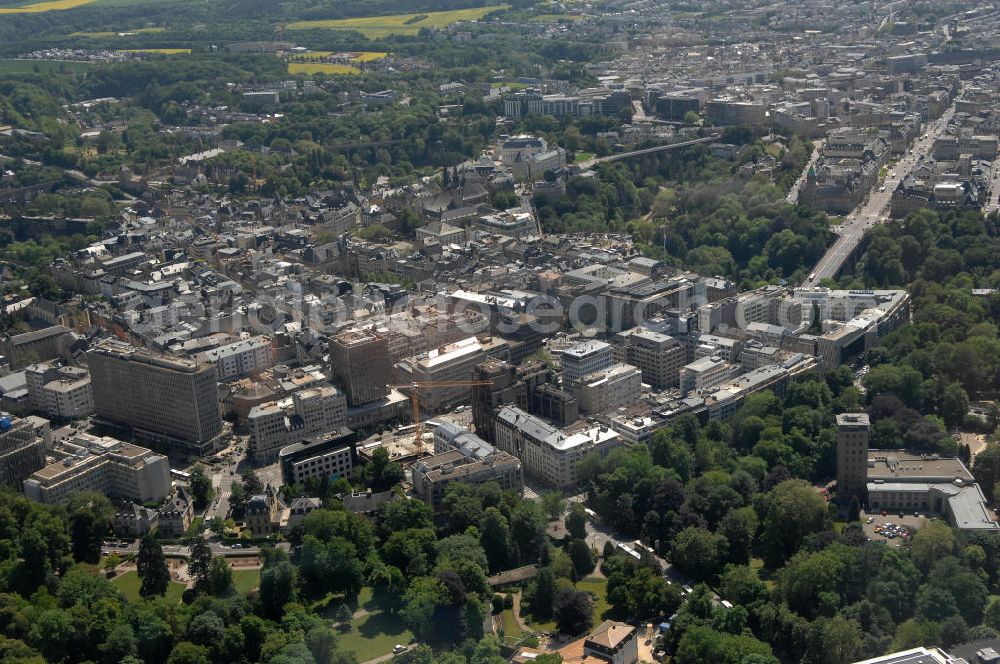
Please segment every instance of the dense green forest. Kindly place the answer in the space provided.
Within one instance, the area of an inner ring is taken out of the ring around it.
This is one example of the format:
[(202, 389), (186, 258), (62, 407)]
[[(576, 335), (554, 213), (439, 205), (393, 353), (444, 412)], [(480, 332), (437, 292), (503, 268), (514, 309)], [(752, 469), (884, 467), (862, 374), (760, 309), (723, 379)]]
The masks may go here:
[[(804, 277), (832, 240), (826, 215), (787, 203), (784, 193), (800, 172), (811, 151), (811, 146), (793, 137), (784, 145), (765, 145), (744, 130), (728, 130), (721, 140), (742, 146), (736, 159), (714, 156), (710, 147), (702, 145), (598, 166), (599, 177), (570, 178), (565, 196), (542, 195), (536, 202), (544, 227), (551, 232), (631, 231), (644, 252), (703, 274), (729, 276), (746, 287), (786, 278), (793, 280)], [(738, 175), (740, 167), (749, 167), (773, 159), (772, 175)]]

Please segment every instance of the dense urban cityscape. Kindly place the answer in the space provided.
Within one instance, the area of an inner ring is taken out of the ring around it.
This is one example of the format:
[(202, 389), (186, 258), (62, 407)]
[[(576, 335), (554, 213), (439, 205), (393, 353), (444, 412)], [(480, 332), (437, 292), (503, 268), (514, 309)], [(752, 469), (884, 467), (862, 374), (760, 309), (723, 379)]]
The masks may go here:
[(789, 4), (775, 0), (576, 1), (366, 0), (354, 3), (192, 3), (188, 0), (0, 0), (0, 660), (13, 663), (176, 664), (639, 664), (991, 664), (1000, 660), (1000, 114), (1000, 7), (993, 2), (908, 0)]

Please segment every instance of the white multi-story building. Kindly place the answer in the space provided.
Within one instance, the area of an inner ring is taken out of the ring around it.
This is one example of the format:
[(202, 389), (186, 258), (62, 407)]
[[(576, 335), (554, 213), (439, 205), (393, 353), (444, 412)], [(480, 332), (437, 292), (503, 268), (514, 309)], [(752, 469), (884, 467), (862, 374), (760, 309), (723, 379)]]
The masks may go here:
[(24, 372), (29, 395), (29, 406), (31, 410), (52, 419), (67, 420), (82, 418), (94, 412), (94, 402), (89, 371), (78, 367), (64, 367), (52, 362), (29, 365)]
[(692, 392), (720, 385), (733, 375), (733, 366), (717, 355), (701, 358), (684, 366), (680, 372), (680, 391), (683, 396)]
[(506, 406), (498, 413), (496, 427), (497, 448), (521, 459), (525, 473), (555, 487), (566, 488), (575, 486), (579, 480), (575, 466), (584, 457), (594, 453), (604, 458), (614, 449), (622, 445), (624, 441), (618, 433), (605, 426), (572, 427), (562, 430), (514, 406)]
[(92, 491), (114, 498), (141, 503), (161, 500), (169, 494), (171, 485), (167, 457), (156, 454), (148, 449), (108, 437), (99, 437), (87, 434), (78, 434), (55, 450), (58, 460), (33, 473), (23, 484), (24, 492), (27, 497), (42, 503), (56, 503), (64, 501), (70, 494), (85, 491)]
[(273, 348), (270, 340), (263, 336), (243, 340), (199, 353), (193, 356), (197, 362), (207, 364), (215, 364), (219, 381), (225, 381), (234, 380), (241, 377), (257, 373), (272, 366), (274, 362)]
[(642, 372), (637, 368), (627, 364), (615, 364), (607, 369), (590, 374), (584, 377), (577, 386), (576, 395), (580, 411), (586, 414), (594, 414), (608, 411), (635, 402), (640, 397), (642, 385)]
[(565, 349), (562, 353), (561, 360), (564, 387), (570, 389), (585, 376), (608, 368), (613, 364), (614, 360), (612, 346), (604, 342), (592, 340), (580, 343)]
[[(452, 381), (471, 381), (474, 369), (485, 357), (484, 348), (476, 337), (470, 337), (406, 359), (396, 364), (396, 370), (401, 383), (423, 382), (438, 383)], [(427, 388), (415, 387), (421, 408), (431, 412), (439, 412), (457, 404), (470, 401), (472, 392), (469, 386), (435, 386)]]
[(284, 447), (298, 441), (335, 430), (343, 426), (347, 418), (346, 398), (342, 392), (332, 386), (321, 386), (303, 390), (294, 394), (289, 398), (257, 405), (252, 408), (248, 417), (248, 427), (250, 431), (250, 452), (255, 463), (268, 464), (277, 460), (279, 451)]

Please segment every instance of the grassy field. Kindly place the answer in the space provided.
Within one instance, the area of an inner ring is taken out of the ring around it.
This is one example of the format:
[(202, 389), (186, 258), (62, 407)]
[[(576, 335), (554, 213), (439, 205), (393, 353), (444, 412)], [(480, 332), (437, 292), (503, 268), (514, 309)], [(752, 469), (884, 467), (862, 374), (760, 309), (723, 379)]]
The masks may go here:
[(145, 28), (130, 29), (117, 32), (75, 32), (68, 35), (71, 37), (101, 38), (129, 36), (136, 34), (143, 34), (162, 33), (166, 31), (166, 27), (151, 27)]
[(577, 163), (585, 162), (590, 160), (594, 158), (595, 154), (588, 152), (581, 152), (583, 151), (575, 153), (574, 160)]
[(14, 14), (37, 13), (72, 9), (92, 2), (95, 0), (52, 0), (50, 1), (12, 7), (6, 7), (0, 8), (0, 14)]
[(370, 38), (378, 38), (390, 35), (416, 35), (421, 28), (442, 28), (460, 21), (477, 21), (492, 12), (508, 8), (507, 4), (483, 7), (419, 14), (418, 13), (344, 19), (301, 21), (290, 23), (286, 27), (293, 30), (302, 29), (354, 30)]
[(505, 636), (508, 639), (516, 641), (522, 637), (524, 633), (517, 624), (514, 618), (513, 611), (510, 609), (505, 609), (501, 614), (501, 619)]
[(304, 74), (313, 75), (319, 73), (335, 75), (353, 75), (360, 74), (361, 70), (350, 65), (330, 63), (312, 62), (288, 62), (288, 74)]
[(338, 640), (340, 647), (355, 654), (358, 660), (362, 662), (389, 654), (395, 644), (407, 644), (413, 636), (411, 632), (404, 627), (399, 617), (379, 612), (367, 615), (359, 619), (352, 621), (352, 629), (350, 633), (340, 633)]
[(11, 74), (32, 73), (36, 71), (42, 72), (59, 71), (63, 70), (70, 71), (84, 71), (91, 66), (91, 63), (84, 62), (41, 60), (0, 60), (0, 75)]
[(594, 625), (596, 625), (609, 617), (612, 609), (607, 599), (607, 579), (599, 577), (587, 577), (577, 582), (576, 587), (578, 590), (590, 593), (595, 597), (593, 604)]
[(145, 49), (125, 49), (125, 52), (136, 53), (145, 53), (167, 55), (174, 55), (189, 54), (193, 51), (189, 48), (149, 48)]
[[(141, 582), (136, 572), (130, 571), (111, 580), (122, 592), (129, 601), (136, 601), (139, 599), (139, 593)], [(185, 588), (184, 584), (171, 581), (165, 596), (169, 603), (179, 603)]]
[(260, 569), (233, 569), (233, 580), (235, 589), (241, 594), (245, 594), (258, 588), (260, 584)]
[[(613, 610), (607, 599), (607, 580), (600, 577), (587, 577), (575, 583), (577, 590), (589, 593), (594, 596), (593, 607), (593, 625), (600, 624), (603, 620), (613, 617)], [(522, 620), (533, 630), (537, 632), (554, 632), (557, 628), (554, 621), (540, 622), (532, 620), (530, 616), (522, 615)], [(504, 627), (508, 627), (504, 616)], [(513, 625), (513, 616), (510, 617)]]

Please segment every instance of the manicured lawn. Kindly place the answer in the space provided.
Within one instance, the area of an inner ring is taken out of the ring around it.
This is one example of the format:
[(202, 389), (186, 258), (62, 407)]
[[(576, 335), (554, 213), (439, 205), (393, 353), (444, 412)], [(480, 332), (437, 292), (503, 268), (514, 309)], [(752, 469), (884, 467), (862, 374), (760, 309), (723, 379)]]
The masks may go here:
[(248, 570), (240, 569), (233, 569), (233, 581), (235, 589), (241, 594), (245, 594), (259, 587), (260, 583), (260, 569), (252, 569)]
[(380, 612), (368, 615), (356, 621), (352, 621), (352, 629), (350, 633), (339, 632), (339, 643), (341, 648), (354, 653), (358, 660), (362, 662), (389, 654), (395, 644), (407, 644), (413, 636), (411, 632), (404, 627), (402, 621), (399, 617), (386, 614)]
[[(131, 601), (136, 601), (139, 599), (140, 579), (135, 571), (130, 571), (113, 579), (111, 582), (118, 586), (127, 599)], [(180, 602), (185, 588), (184, 584), (171, 581), (165, 596), (168, 602), (172, 604)]]
[(369, 38), (381, 38), (392, 34), (407, 35), (417, 35), (421, 28), (442, 28), (460, 21), (477, 21), (492, 12), (508, 8), (507, 5), (492, 6), (436, 12), (401, 14), (394, 15), (328, 20), (314, 20), (293, 22), (287, 25), (287, 29), (318, 29), (351, 30), (356, 31)]
[(588, 161), (594, 158), (595, 155), (593, 153), (585, 152), (577, 152), (574, 157), (575, 162), (578, 163)]
[(612, 607), (607, 600), (607, 580), (599, 577), (586, 577), (578, 582), (576, 586), (578, 590), (590, 593), (595, 596), (593, 604), (594, 620), (595, 625), (610, 617), (609, 615), (612, 611)]
[(92, 64), (88, 62), (41, 60), (28, 60), (8, 59), (6, 60), (0, 60), (0, 75), (11, 74), (32, 73), (36, 71), (42, 72), (59, 71), (63, 70), (68, 71), (86, 71)]
[(539, 622), (534, 620), (532, 616), (522, 614), (522, 620), (529, 627), (536, 632), (555, 632), (557, 629), (555, 621), (551, 620), (546, 622)]
[(524, 634), (515, 621), (512, 609), (506, 609), (500, 614), (505, 637), (515, 641), (521, 638)]

